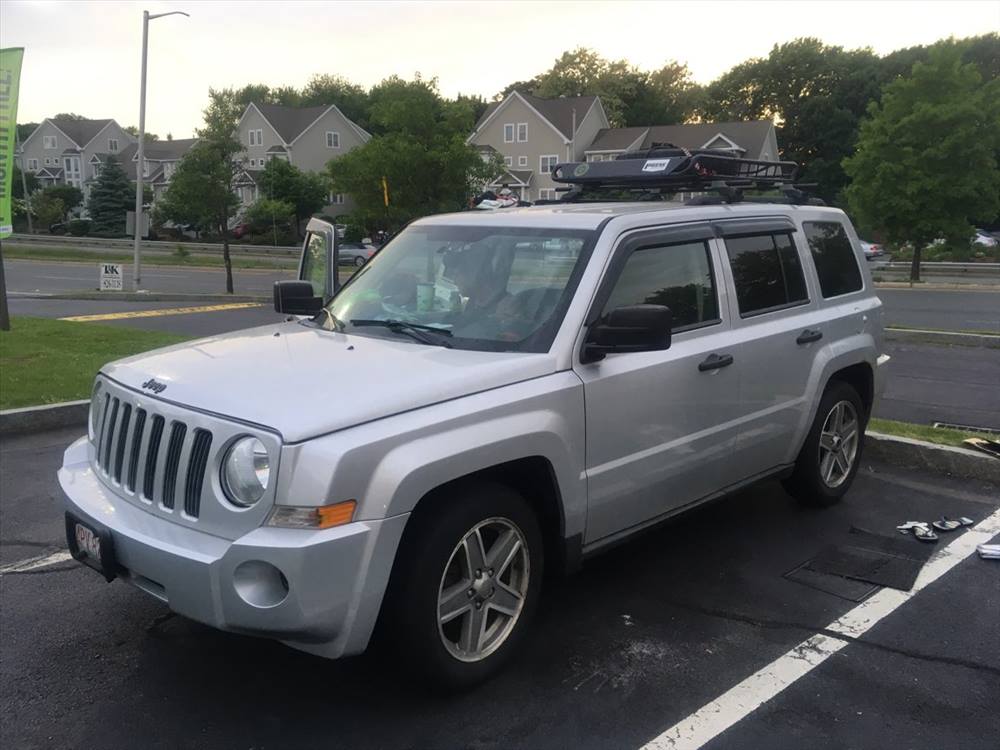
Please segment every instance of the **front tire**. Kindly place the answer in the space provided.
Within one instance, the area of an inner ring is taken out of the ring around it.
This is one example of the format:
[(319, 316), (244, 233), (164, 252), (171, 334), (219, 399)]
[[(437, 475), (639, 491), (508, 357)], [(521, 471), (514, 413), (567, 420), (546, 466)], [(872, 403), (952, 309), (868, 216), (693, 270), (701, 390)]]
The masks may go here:
[(792, 476), (783, 483), (786, 490), (802, 504), (811, 506), (824, 507), (837, 503), (849, 489), (859, 468), (868, 414), (857, 391), (848, 383), (834, 380), (827, 386), (812, 425), (798, 457)]
[(356, 256), (353, 261), (353, 265), (359, 268), (365, 265), (366, 259), (362, 256)]
[(535, 513), (525, 499), (505, 485), (469, 481), (424, 502), (429, 505), (419, 509), (409, 523), (396, 560), (382, 616), (385, 636), (398, 657), (418, 674), (441, 688), (454, 690), (470, 687), (490, 677), (512, 658), (522, 642), (537, 605), (543, 572), (543, 551), (541, 533)]

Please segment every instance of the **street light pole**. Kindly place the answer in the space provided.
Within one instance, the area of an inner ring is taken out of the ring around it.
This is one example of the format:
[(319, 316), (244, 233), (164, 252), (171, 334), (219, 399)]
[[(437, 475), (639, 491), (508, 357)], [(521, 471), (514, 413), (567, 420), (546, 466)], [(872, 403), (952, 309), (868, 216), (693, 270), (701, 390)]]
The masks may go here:
[(140, 105), (136, 171), (136, 187), (134, 229), (134, 253), (133, 268), (134, 290), (139, 291), (141, 279), (141, 265), (140, 250), (144, 178), (144, 147), (146, 88), (148, 33), (149, 21), (161, 17), (177, 14), (189, 17), (188, 13), (177, 11), (151, 15), (148, 11), (143, 11), (142, 53), (141, 66)]

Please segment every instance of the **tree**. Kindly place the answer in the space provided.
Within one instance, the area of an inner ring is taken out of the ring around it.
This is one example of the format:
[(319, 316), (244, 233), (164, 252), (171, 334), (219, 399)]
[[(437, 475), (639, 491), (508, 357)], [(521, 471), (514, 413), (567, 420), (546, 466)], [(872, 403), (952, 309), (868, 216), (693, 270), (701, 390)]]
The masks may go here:
[(914, 249), (910, 280), (919, 281), (921, 249), (938, 238), (967, 244), (972, 236), (971, 220), (991, 221), (1000, 213), (1000, 168), (997, 157), (1000, 150), (1000, 78), (984, 83), (974, 64), (962, 64), (959, 50), (943, 46), (931, 52), (927, 63), (916, 62), (909, 78), (898, 79), (884, 87), (880, 103), (872, 103), (862, 125), (857, 152), (845, 160), (844, 168), (853, 181), (846, 193), (851, 209), (862, 223), (881, 229), (890, 243), (910, 242)]
[(320, 175), (303, 171), (283, 159), (276, 158), (269, 161), (258, 179), (258, 185), (261, 195), (267, 198), (288, 203), (293, 209), (284, 216), (294, 216), (296, 235), (301, 238), (301, 222), (309, 218), (327, 204), (328, 191), (327, 181)]
[(34, 131), (38, 127), (39, 123), (32, 122), (30, 123), (23, 123), (17, 124), (17, 138), (18, 142), (23, 144), (25, 141)]
[(596, 95), (600, 97), (612, 126), (627, 126), (673, 124), (687, 121), (696, 113), (701, 89), (692, 79), (687, 66), (670, 60), (657, 70), (650, 72), (641, 70), (624, 60), (607, 60), (595, 51), (583, 47), (562, 53), (551, 68), (532, 79), (512, 84), (501, 92), (501, 98), (515, 90), (544, 97)]
[(109, 156), (102, 167), (96, 182), (91, 190), (87, 208), (92, 221), (92, 233), (122, 234), (125, 232), (126, 212), (134, 208), (135, 191), (132, 183), (128, 178), (117, 158)]
[(204, 113), (205, 126), (198, 131), (199, 142), (184, 156), (173, 175), (158, 212), (160, 217), (182, 224), (192, 224), (201, 228), (210, 227), (217, 230), (223, 242), (223, 258), (226, 271), (226, 292), (233, 293), (232, 265), (229, 244), (229, 224), (239, 204), (234, 188), (234, 182), (239, 169), (237, 157), (244, 149), (234, 136), (237, 123), (244, 107), (232, 89), (216, 90), (210, 88), (210, 102)]
[(69, 112), (71, 113), (60, 113), (55, 115), (52, 119), (61, 120), (69, 120), (80, 121), (86, 119), (84, 116), (75, 113)]
[(860, 121), (869, 102), (878, 97), (877, 70), (878, 60), (871, 50), (845, 50), (841, 47), (824, 45), (819, 39), (804, 38), (773, 47), (767, 58), (754, 58), (738, 65), (705, 88), (701, 116), (709, 121), (770, 119), (777, 122), (777, 135), (781, 158), (799, 162), (802, 180), (818, 182), (817, 195), (835, 203), (848, 180), (840, 163), (853, 150)]
[[(144, 135), (144, 145), (159, 140), (159, 136), (154, 133), (146, 132)], [(124, 131), (135, 138), (138, 138), (139, 130), (137, 126), (128, 126), (123, 128)]]
[(64, 209), (63, 219), (76, 208), (82, 204), (84, 196), (80, 189), (71, 185), (53, 185), (45, 188), (42, 192), (46, 193), (62, 201)]
[(49, 193), (42, 191), (33, 197), (31, 205), (32, 212), (41, 226), (47, 227), (61, 220), (65, 212), (65, 206), (59, 198)]
[[(379, 228), (393, 231), (415, 217), (443, 211), (453, 211), (465, 207), (470, 196), (501, 171), (502, 165), (498, 159), (488, 164), (465, 141), (473, 122), (474, 106), (466, 100), (446, 101), (439, 96), (436, 79), (424, 80), (418, 76), (410, 81), (393, 76), (373, 87), (370, 93), (372, 138), (362, 146), (328, 162), (327, 171), (334, 191), (350, 194), (358, 207), (349, 221), (370, 230)], [(383, 177), (388, 185), (389, 205), (384, 204)]]
[(33, 172), (25, 172), (23, 181), (20, 167), (15, 164), (13, 168), (12, 179), (12, 194), (14, 198), (24, 199), (24, 184), (26, 183), (28, 194), (31, 195), (39, 190), (40, 182)]
[(340, 75), (314, 75), (300, 93), (300, 106), (319, 106), (336, 105), (344, 115), (366, 130), (369, 126), (369, 105), (367, 92), (361, 87), (350, 82)]
[(254, 233), (260, 234), (273, 231), (277, 245), (277, 236), (280, 231), (282, 236), (288, 234), (295, 216), (295, 209), (293, 204), (287, 201), (261, 198), (248, 207), (244, 215), (245, 221), (249, 224)]

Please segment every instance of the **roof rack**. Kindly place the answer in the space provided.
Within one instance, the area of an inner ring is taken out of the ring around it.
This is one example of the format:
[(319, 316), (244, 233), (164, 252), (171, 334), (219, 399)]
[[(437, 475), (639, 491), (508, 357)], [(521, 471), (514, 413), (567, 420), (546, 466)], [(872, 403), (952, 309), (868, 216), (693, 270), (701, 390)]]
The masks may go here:
[[(696, 196), (688, 202), (694, 204), (764, 200), (768, 202), (803, 203), (817, 203), (802, 189), (814, 186), (795, 183), (799, 165), (790, 161), (761, 161), (735, 157), (726, 151), (705, 149), (690, 151), (667, 144), (654, 144), (651, 148), (622, 154), (611, 161), (558, 163), (552, 170), (552, 180), (570, 186), (556, 189), (564, 194), (558, 202), (578, 202), (585, 199), (609, 200), (609, 194), (633, 193), (627, 200), (650, 200), (680, 192), (703, 193), (717, 193), (717, 196)], [(781, 197), (744, 198), (745, 190), (780, 191)]]

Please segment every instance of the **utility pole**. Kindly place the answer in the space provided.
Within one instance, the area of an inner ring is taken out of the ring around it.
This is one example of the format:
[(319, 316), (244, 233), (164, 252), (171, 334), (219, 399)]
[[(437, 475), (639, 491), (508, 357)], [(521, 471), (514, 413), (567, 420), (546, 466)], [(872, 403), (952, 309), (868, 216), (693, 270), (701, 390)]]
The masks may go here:
[(134, 248), (133, 271), (134, 290), (139, 291), (141, 280), (141, 265), (140, 250), (142, 219), (144, 176), (144, 147), (147, 64), (148, 30), (149, 21), (165, 16), (177, 14), (189, 17), (188, 13), (177, 11), (151, 15), (148, 11), (143, 11), (142, 51), (141, 60), (140, 107), (139, 117), (136, 174), (136, 186), (134, 232)]

